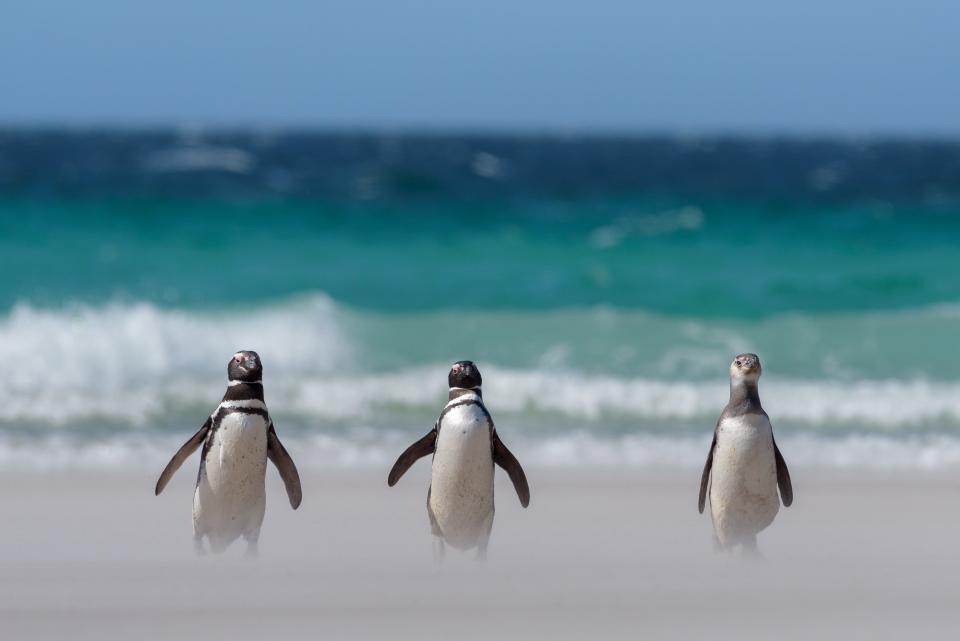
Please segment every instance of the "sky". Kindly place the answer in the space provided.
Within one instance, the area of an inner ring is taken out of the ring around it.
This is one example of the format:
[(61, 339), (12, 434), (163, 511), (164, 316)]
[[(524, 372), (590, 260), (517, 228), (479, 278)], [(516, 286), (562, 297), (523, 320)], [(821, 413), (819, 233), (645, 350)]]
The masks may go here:
[(446, 1), (386, 0), (242, 2), (238, 0), (168, 0), (148, 4), (124, 0), (0, 1), (0, 125), (141, 126), (172, 125), (449, 130), (606, 131), (617, 132), (960, 135), (960, 37), (960, 3), (944, 1), (816, 0), (789, 3), (755, 0), (644, 2), (637, 0), (522, 0)]

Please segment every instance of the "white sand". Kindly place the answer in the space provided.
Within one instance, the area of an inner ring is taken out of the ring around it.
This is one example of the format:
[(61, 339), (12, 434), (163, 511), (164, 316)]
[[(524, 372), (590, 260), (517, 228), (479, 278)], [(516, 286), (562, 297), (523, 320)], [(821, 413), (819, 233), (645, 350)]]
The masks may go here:
[(224, 557), (195, 557), (192, 550), (190, 509), (194, 465), (185, 466), (159, 499), (151, 495), (157, 469), (138, 474), (58, 473), (0, 477), (0, 500), (5, 516), (0, 536), (0, 639), (493, 639), (955, 639), (960, 632), (960, 482), (948, 475), (826, 474), (794, 469), (796, 501), (759, 540), (767, 563), (753, 564), (712, 554), (709, 519), (696, 513), (699, 473), (528, 469), (532, 490), (531, 508), (522, 511), (504, 474), (498, 470), (498, 509), (488, 563), (480, 564), (452, 550), (444, 567), (432, 566), (425, 500), (429, 465), (422, 461), (392, 490), (385, 486), (386, 469), (304, 474), (304, 504), (297, 513), (290, 510), (275, 470), (270, 469), (268, 506), (259, 559), (244, 559), (239, 545)]

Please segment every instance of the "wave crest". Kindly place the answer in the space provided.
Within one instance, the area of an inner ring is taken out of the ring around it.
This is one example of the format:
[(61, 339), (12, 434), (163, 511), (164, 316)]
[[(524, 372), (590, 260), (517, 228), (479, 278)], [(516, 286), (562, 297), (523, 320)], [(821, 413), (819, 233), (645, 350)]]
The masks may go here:
[[(678, 437), (638, 434), (613, 438), (598, 437), (583, 431), (539, 440), (511, 438), (510, 447), (527, 468), (583, 467), (686, 470), (696, 479), (709, 447), (709, 437)], [(960, 464), (960, 437), (945, 435), (932, 435), (901, 438), (884, 435), (851, 435), (839, 438), (808, 435), (780, 437), (778, 443), (792, 469), (853, 469), (934, 471), (953, 468)], [(169, 435), (127, 433), (116, 438), (78, 439), (62, 434), (49, 434), (41, 438), (22, 440), (0, 434), (0, 465), (3, 469), (45, 471), (67, 469), (154, 470), (158, 473), (183, 440)], [(362, 431), (348, 435), (318, 433), (308, 436), (284, 436), (284, 442), (301, 470), (340, 468), (369, 468), (373, 474), (385, 474), (390, 464), (409, 442), (406, 433)]]
[(208, 313), (163, 309), (148, 303), (123, 304), (113, 303), (101, 308), (78, 304), (63, 310), (38, 309), (28, 305), (18, 304), (0, 324), (0, 352), (8, 364), (6, 382), (21, 393), (38, 388), (99, 390), (105, 387), (115, 389), (185, 376), (222, 374), (232, 353), (247, 346), (255, 346), (264, 356), (267, 368), (283, 372), (328, 372), (350, 360), (349, 343), (343, 339), (335, 304), (324, 296), (314, 296), (276, 308), (240, 308)]
[[(381, 333), (392, 319), (370, 319), (339, 308), (327, 297), (319, 295), (277, 305), (206, 312), (170, 310), (143, 303), (47, 310), (21, 305), (0, 321), (0, 351), (5, 363), (0, 403), (0, 425), (22, 429), (95, 429), (178, 425), (206, 415), (223, 392), (225, 363), (237, 349), (254, 348), (263, 355), (268, 399), (274, 414), (307, 431), (336, 422), (348, 427), (366, 423), (404, 427), (431, 422), (445, 396), (447, 363), (425, 363), (385, 368), (372, 343), (364, 345), (361, 335), (373, 321)], [(709, 430), (728, 398), (725, 380), (664, 380), (647, 374), (632, 377), (585, 373), (571, 364), (543, 357), (527, 368), (484, 363), (486, 397), (494, 415), (518, 422), (529, 420), (546, 426), (543, 436), (585, 429), (598, 433), (659, 432)], [(768, 372), (760, 386), (764, 404), (776, 424), (817, 431), (863, 429), (905, 433), (918, 426), (950, 431), (960, 429), (960, 382), (913, 379), (868, 380), (783, 378)]]

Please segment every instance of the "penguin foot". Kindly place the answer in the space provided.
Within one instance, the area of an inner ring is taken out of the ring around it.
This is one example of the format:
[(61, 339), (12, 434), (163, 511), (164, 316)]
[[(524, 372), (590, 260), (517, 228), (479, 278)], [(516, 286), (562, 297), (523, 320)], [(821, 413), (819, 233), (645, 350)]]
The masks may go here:
[(432, 550), (434, 563), (438, 565), (443, 563), (445, 556), (445, 546), (443, 540), (439, 537), (434, 537), (432, 546)]
[(720, 554), (726, 551), (723, 545), (718, 538), (714, 535), (713, 540), (713, 552), (716, 554)]
[(478, 547), (475, 559), (478, 562), (487, 562), (487, 544), (483, 544)]
[(741, 558), (751, 562), (765, 562), (765, 558), (758, 549), (756, 537), (754, 537), (743, 542), (741, 549)]

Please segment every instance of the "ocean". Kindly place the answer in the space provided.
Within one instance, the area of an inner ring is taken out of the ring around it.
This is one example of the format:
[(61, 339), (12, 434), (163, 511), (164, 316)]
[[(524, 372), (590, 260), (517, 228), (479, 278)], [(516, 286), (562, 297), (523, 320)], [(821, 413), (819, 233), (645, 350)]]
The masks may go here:
[(756, 351), (764, 364), (761, 395), (788, 463), (803, 466), (933, 469), (960, 464), (960, 143), (921, 140), (475, 135), (180, 130), (0, 130), (0, 466), (18, 468), (159, 466), (199, 427), (223, 394), (227, 361), (238, 349), (254, 349), (263, 357), (267, 401), (280, 434), (300, 466), (388, 466), (405, 445), (431, 428), (446, 396), (446, 371), (454, 360), (473, 359), (484, 374), (485, 398), (503, 438), (526, 465), (702, 466), (717, 416), (726, 402), (728, 364), (737, 352)]

